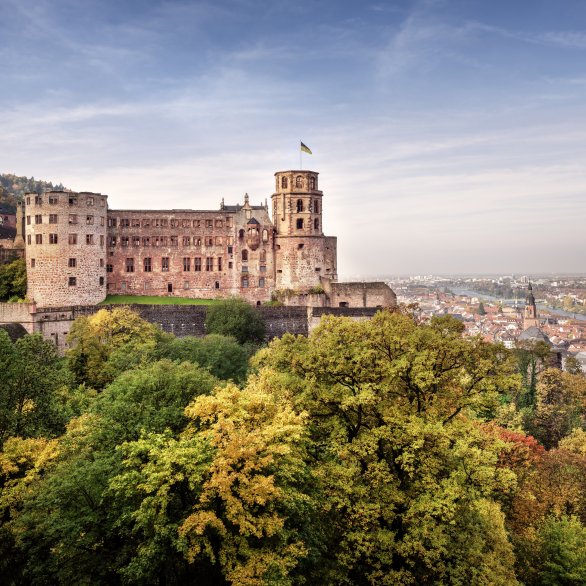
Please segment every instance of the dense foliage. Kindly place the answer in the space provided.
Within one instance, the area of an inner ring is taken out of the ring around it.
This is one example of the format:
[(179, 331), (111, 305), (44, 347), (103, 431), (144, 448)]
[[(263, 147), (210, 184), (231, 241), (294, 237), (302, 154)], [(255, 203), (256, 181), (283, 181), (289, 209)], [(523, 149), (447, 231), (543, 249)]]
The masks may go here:
[(234, 337), (239, 343), (260, 343), (264, 339), (265, 331), (265, 326), (262, 319), (249, 303), (239, 298), (233, 298), (221, 301), (209, 307), (207, 311), (205, 324), (207, 332)]
[(6, 264), (0, 264), (0, 302), (13, 301), (25, 298), (27, 286), (26, 263), (24, 259), (18, 259)]
[(29, 178), (12, 174), (4, 173), (0, 175), (0, 202), (14, 207), (17, 201), (22, 199), (25, 193), (41, 193), (46, 190), (55, 189), (64, 189), (63, 185), (45, 181), (37, 180), (33, 177)]
[(515, 353), (475, 338), (463, 339), (461, 323), (447, 316), (423, 325), (400, 313), (380, 312), (369, 322), (327, 316), (309, 337), (287, 335), (257, 352), (248, 365), (248, 348), (221, 334), (177, 340), (122, 308), (78, 320), (70, 334), (71, 349), (63, 359), (36, 335), (12, 343), (0, 330), (0, 481), (0, 574), (5, 584), (152, 584), (245, 585), (329, 584), (337, 585), (404, 584), (504, 585), (583, 584), (586, 580), (586, 377), (549, 368), (541, 348), (527, 348)]

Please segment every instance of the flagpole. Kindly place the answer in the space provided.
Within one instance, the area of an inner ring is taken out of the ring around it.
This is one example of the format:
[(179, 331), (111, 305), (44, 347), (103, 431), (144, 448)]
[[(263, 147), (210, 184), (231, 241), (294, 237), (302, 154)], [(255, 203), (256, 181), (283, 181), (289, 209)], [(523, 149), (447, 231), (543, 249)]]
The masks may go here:
[[(300, 170), (302, 170), (302, 154), (303, 152), (300, 145)], [(299, 138), (299, 143), (301, 146), (301, 141)]]

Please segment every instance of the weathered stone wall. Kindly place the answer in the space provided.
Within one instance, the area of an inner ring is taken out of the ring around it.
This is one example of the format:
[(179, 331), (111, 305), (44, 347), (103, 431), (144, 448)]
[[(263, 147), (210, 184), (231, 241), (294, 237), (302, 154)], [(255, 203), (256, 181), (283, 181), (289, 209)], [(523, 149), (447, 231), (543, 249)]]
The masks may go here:
[(246, 198), (243, 206), (224, 206), (217, 211), (171, 210), (167, 211), (125, 210), (108, 212), (108, 288), (111, 293), (143, 295), (170, 295), (183, 297), (214, 298), (237, 295), (255, 303), (268, 300), (274, 285), (273, 229), (267, 209), (263, 206), (251, 206)]
[(34, 333), (34, 321), (35, 305), (31, 303), (0, 303), (0, 323), (5, 324), (19, 323), (30, 333)]
[(331, 307), (351, 307), (369, 308), (396, 307), (397, 303), (395, 294), (387, 284), (383, 282), (347, 282), (343, 283), (324, 283), (324, 287), (329, 298)]
[(42, 307), (67, 306), (75, 304), (93, 305), (103, 300), (106, 295), (106, 232), (107, 196), (84, 192), (49, 191), (42, 195), (26, 194), (25, 224), (28, 286), (27, 297)]

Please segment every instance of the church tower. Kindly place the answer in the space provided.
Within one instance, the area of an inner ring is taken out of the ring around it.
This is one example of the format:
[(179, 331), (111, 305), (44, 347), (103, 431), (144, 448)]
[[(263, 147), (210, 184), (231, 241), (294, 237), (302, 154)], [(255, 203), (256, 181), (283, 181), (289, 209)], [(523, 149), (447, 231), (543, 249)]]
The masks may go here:
[(529, 283), (526, 297), (523, 321), (523, 329), (526, 330), (530, 327), (539, 327), (539, 324), (535, 299), (533, 294), (532, 287), (531, 283)]
[(276, 181), (276, 190), (272, 196), (273, 212), (273, 222), (275, 229), (275, 250), (276, 268), (275, 283), (277, 289), (291, 289), (303, 291), (320, 285), (322, 279), (337, 280), (337, 238), (323, 235), (322, 212), (323, 192), (318, 189), (318, 172), (303, 170), (290, 170), (275, 173)]

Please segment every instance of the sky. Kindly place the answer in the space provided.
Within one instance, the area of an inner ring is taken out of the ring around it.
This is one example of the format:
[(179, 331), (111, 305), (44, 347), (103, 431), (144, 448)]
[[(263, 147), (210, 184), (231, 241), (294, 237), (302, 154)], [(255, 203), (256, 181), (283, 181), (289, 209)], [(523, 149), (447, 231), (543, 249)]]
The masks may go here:
[(453, 273), (586, 273), (586, 2), (582, 0), (187, 0), (0, 0), (0, 171), (60, 182), (74, 190), (107, 193), (111, 209), (154, 208), (217, 209), (222, 198), (228, 203), (242, 202), (246, 191), (255, 205), (272, 196), (275, 171), (298, 168), (300, 139), (314, 152), (303, 156), (303, 168), (320, 172), (325, 233), (338, 236), (338, 266), (340, 278)]

